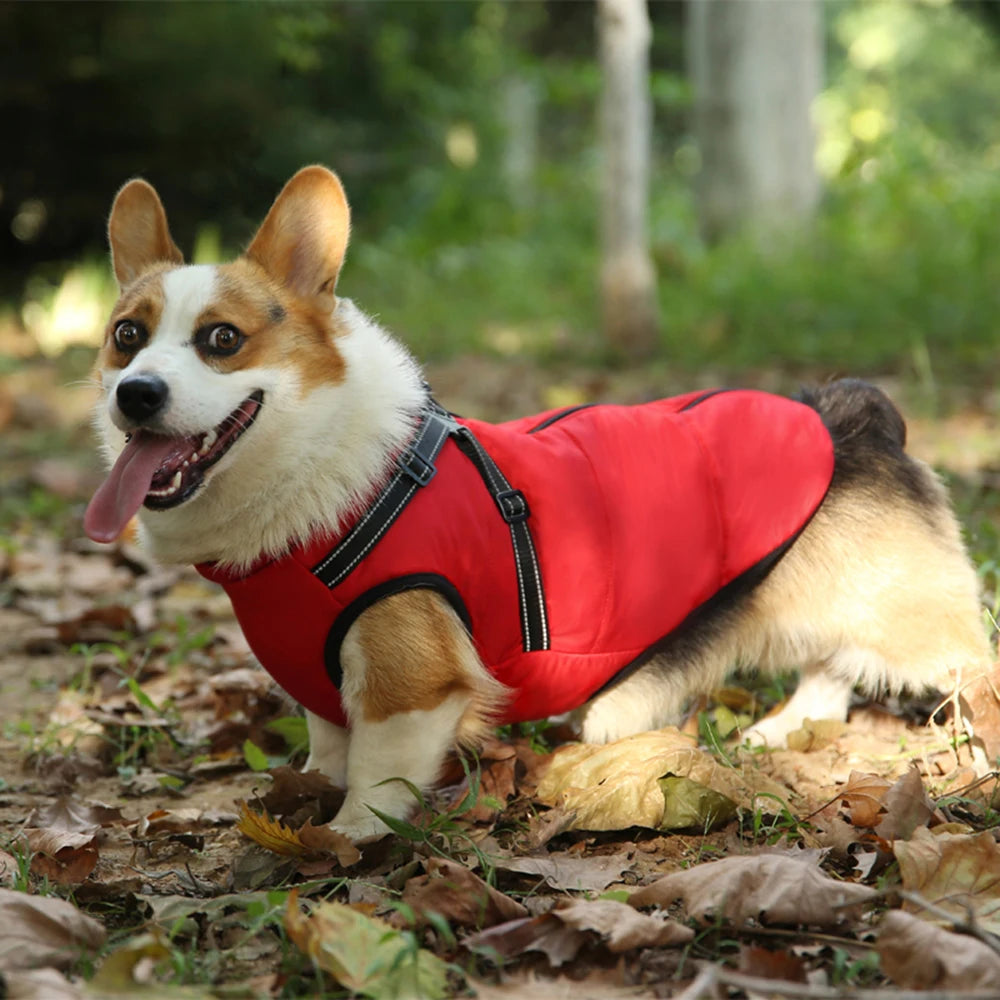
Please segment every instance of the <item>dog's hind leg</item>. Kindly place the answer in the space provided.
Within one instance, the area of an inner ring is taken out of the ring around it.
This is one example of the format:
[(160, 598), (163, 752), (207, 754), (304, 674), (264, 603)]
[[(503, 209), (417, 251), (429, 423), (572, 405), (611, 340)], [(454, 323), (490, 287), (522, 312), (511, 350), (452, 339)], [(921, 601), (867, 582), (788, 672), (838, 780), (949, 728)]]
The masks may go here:
[(764, 720), (746, 732), (751, 741), (777, 745), (806, 718), (845, 718), (850, 687), (857, 685), (869, 692), (929, 689), (949, 690), (959, 677), (979, 676), (992, 659), (979, 607), (977, 577), (961, 543), (958, 527), (935, 476), (925, 467), (908, 459), (907, 472), (921, 489), (905, 491), (890, 475), (830, 496), (795, 545), (750, 598), (745, 621), (755, 663), (769, 672), (806, 664), (801, 688), (778, 715)]
[(799, 683), (793, 695), (780, 711), (759, 721), (743, 734), (753, 745), (783, 746), (788, 734), (802, 727), (806, 719), (846, 719), (853, 685), (850, 681), (831, 672), (828, 662), (805, 668), (801, 671)]
[(357, 841), (388, 833), (389, 827), (373, 810), (401, 819), (417, 804), (413, 790), (424, 791), (438, 778), (446, 754), (456, 744), (480, 740), (506, 691), (483, 667), (459, 618), (443, 598), (430, 590), (412, 590), (384, 598), (362, 613), (347, 632), (340, 651), (344, 677), (341, 695), (351, 726), (346, 768), (347, 796), (331, 827)]

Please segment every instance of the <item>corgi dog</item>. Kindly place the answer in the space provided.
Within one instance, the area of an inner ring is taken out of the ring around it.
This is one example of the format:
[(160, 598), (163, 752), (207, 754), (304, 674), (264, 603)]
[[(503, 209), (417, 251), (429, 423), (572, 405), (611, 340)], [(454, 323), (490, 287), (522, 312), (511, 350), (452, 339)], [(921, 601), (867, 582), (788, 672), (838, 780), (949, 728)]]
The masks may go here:
[(103, 390), (95, 419), (110, 471), (84, 514), (89, 537), (111, 543), (138, 513), (140, 537), (159, 561), (192, 564), (226, 589), (257, 658), (306, 710), (310, 739), (308, 762), (347, 790), (332, 827), (357, 841), (387, 833), (381, 814), (401, 818), (414, 805), (410, 789), (432, 786), (452, 745), (476, 743), (492, 725), (573, 711), (584, 741), (604, 742), (678, 722), (690, 696), (715, 688), (732, 668), (801, 669), (801, 684), (784, 708), (743, 735), (775, 747), (807, 718), (846, 718), (851, 690), (944, 687), (990, 661), (974, 573), (944, 489), (930, 468), (906, 454), (904, 420), (880, 390), (857, 381), (835, 382), (793, 400), (752, 391), (708, 391), (638, 406), (581, 406), (496, 425), (453, 415), (432, 399), (417, 362), (384, 329), (335, 291), (349, 236), (349, 207), (339, 179), (324, 167), (311, 165), (287, 182), (242, 257), (217, 266), (184, 264), (156, 191), (142, 179), (129, 180), (114, 200), (108, 230), (119, 291), (95, 368)]

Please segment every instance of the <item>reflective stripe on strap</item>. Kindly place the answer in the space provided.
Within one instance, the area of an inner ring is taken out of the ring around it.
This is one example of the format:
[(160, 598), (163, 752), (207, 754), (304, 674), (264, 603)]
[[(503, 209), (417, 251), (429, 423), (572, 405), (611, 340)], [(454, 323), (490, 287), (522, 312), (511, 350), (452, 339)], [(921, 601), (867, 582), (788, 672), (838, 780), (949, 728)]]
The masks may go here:
[(525, 652), (544, 650), (551, 646), (541, 573), (528, 522), (531, 513), (522, 491), (513, 488), (494, 461), (467, 427), (458, 425), (454, 433), (456, 443), (460, 449), (472, 462), (480, 474), (510, 531), (517, 576), (522, 633), (522, 645)]

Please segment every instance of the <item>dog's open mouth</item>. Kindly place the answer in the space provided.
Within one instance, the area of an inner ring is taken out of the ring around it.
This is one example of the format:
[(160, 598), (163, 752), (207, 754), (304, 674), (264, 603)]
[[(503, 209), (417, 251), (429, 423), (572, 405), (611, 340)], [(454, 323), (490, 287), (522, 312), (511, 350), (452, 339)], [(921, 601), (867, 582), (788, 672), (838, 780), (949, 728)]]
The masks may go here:
[(213, 430), (185, 437), (171, 437), (138, 430), (131, 435), (104, 483), (97, 490), (84, 515), (84, 528), (89, 537), (100, 542), (111, 542), (121, 533), (141, 505), (159, 511), (177, 506), (190, 498), (202, 483), (206, 472), (222, 458), (256, 419), (263, 401), (263, 392), (258, 390), (248, 397)]

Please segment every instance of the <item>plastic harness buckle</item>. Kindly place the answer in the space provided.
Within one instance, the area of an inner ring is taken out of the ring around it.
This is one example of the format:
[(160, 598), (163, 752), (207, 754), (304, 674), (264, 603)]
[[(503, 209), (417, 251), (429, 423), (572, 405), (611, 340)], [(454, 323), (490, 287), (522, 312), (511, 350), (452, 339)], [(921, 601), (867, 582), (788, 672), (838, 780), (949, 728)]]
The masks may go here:
[(523, 522), (528, 519), (530, 512), (526, 499), (522, 491), (515, 489), (509, 489), (498, 492), (493, 496), (505, 522), (509, 524), (515, 524)]
[(420, 487), (426, 486), (437, 472), (436, 466), (414, 450), (409, 450), (397, 459), (397, 467)]

